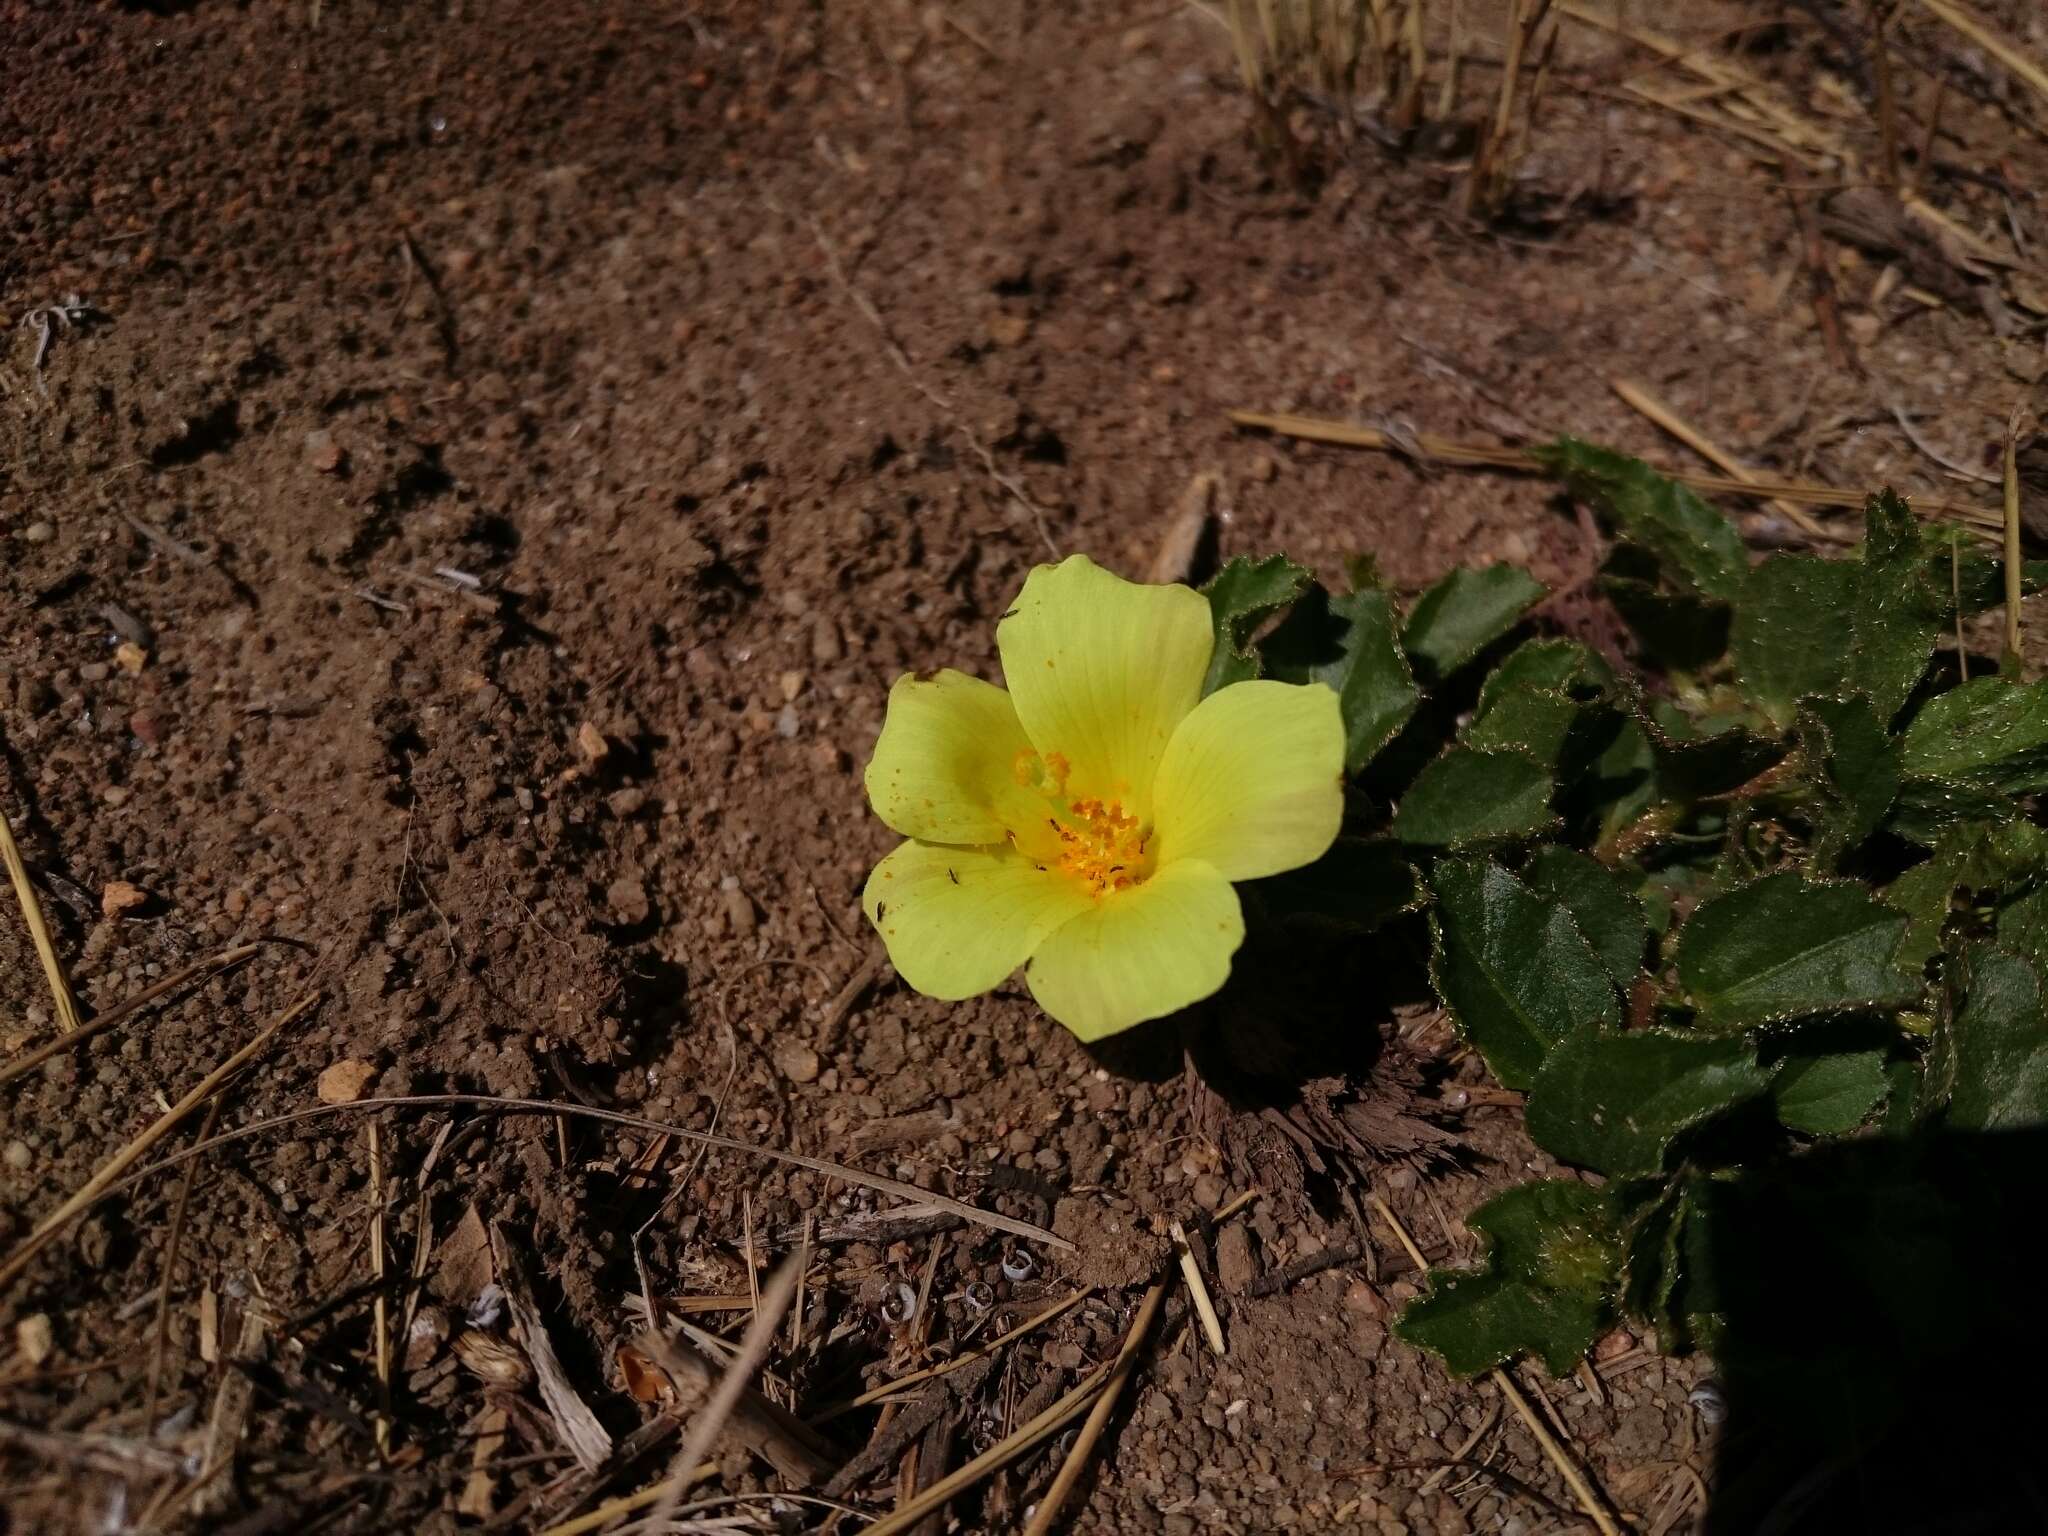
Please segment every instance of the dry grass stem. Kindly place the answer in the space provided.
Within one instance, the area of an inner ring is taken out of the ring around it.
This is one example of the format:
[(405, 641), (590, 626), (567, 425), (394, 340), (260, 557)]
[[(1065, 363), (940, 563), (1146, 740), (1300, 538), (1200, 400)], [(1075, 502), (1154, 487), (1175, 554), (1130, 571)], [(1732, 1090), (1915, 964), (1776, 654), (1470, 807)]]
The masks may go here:
[[(182, 1239), (192, 1186), (202, 1160), (195, 1158), (186, 1165), (171, 1211), (158, 1296), (150, 1362), (146, 1383), (143, 1423), (146, 1429), (155, 1424), (164, 1362), (168, 1344), (170, 1302), (175, 1266)], [(211, 1135), (218, 1120), (220, 1102), (217, 1098), (209, 1104), (196, 1139), (202, 1141)]]
[(2048, 100), (2048, 73), (2008, 39), (1958, 5), (1946, 0), (1920, 0), (1924, 9), (1995, 57), (2045, 100)]
[(1045, 1536), (1052, 1528), (1092, 1456), (1094, 1447), (1135, 1368), (1137, 1354), (1161, 1308), (1166, 1287), (1165, 1281), (1157, 1281), (1147, 1289), (1108, 1376), (1064, 1463), (1026, 1526), (1023, 1536)]
[(831, 1406), (816, 1416), (813, 1422), (822, 1423), (856, 1409), (888, 1398), (917, 1384), (949, 1373), (995, 1353), (1012, 1342), (1069, 1311), (1093, 1292), (1083, 1288), (999, 1336), (936, 1365), (918, 1370), (884, 1383), (848, 1401)]
[[(1603, 1536), (1622, 1536), (1621, 1529), (1588, 1478), (1539, 1416), (1505, 1370), (1496, 1366), (1489, 1375), (1574, 1493), (1581, 1506)], [(1368, 1201), (1397, 1238), (1418, 1270), (1428, 1272), (1428, 1262), (1406, 1228), (1380, 1195), (1372, 1194)]]
[[(37, 1254), (79, 1214), (107, 1193), (129, 1168), (218, 1090), (239, 1069), (258, 1054), (276, 1034), (310, 1010), (320, 998), (312, 992), (290, 1007), (205, 1077), (176, 1104), (110, 1158), (81, 1188), (40, 1221), (14, 1253), (0, 1267), (0, 1290), (19, 1278)], [(184, 1161), (225, 1138), (206, 1138), (177, 1156), (176, 1161)]]
[[(646, 1507), (662, 1497), (669, 1488), (671, 1480), (666, 1479), (630, 1494), (615, 1498), (582, 1515), (543, 1529), (538, 1536), (582, 1536), (601, 1529), (620, 1517)], [(716, 1475), (719, 1469), (717, 1462), (704, 1462), (688, 1472), (686, 1485), (693, 1486)]]
[(202, 976), (222, 972), (246, 960), (261, 950), (261, 944), (248, 944), (229, 949), (190, 964), (82, 1024), (76, 1031), (54, 1038), (0, 1069), (0, 1087), (17, 1079), (56, 1054), (79, 1044)]
[(757, 1298), (757, 1307), (737, 1354), (707, 1402), (693, 1419), (648, 1520), (657, 1529), (665, 1522), (691, 1482), (690, 1471), (706, 1457), (758, 1371), (765, 1362), (785, 1314), (793, 1300), (802, 1271), (798, 1259), (786, 1260)]
[(1170, 1223), (1170, 1234), (1176, 1247), (1179, 1266), (1212, 1353), (1220, 1358), (1226, 1354), (1226, 1343), (1219, 1318), (1182, 1224), (1176, 1219)]
[(556, 1354), (537, 1301), (524, 1254), (503, 1224), (494, 1221), (490, 1228), (490, 1247), (498, 1278), (521, 1345), (533, 1367), (540, 1396), (563, 1443), (587, 1473), (601, 1466), (613, 1450), (612, 1438), (572, 1385)]
[[(1389, 452), (1418, 452), (1429, 461), (1463, 467), (1490, 468), (1520, 473), (1545, 474), (1549, 471), (1526, 450), (1460, 442), (1425, 433), (1401, 437), (1348, 423), (1284, 413), (1233, 410), (1226, 413), (1233, 423), (1310, 441)], [(1808, 483), (1754, 478), (1748, 481), (1652, 467), (1667, 478), (1700, 492), (1791, 500), (1813, 506), (1860, 509), (1865, 499), (1861, 494)], [(1989, 509), (1939, 499), (1915, 497), (1916, 510), (1924, 517), (1937, 516), (1991, 537), (2003, 524), (2003, 515)]]
[(376, 1287), (372, 1301), (374, 1369), (378, 1383), (378, 1410), (374, 1426), (375, 1441), (380, 1457), (388, 1457), (390, 1450), (391, 1403), (391, 1357), (389, 1323), (385, 1285), (386, 1276), (385, 1185), (381, 1138), (378, 1124), (374, 1118), (366, 1124), (370, 1213), (369, 1246), (372, 1275)]
[(0, 860), (4, 862), (52, 995), (60, 1030), (68, 1035), (81, 1027), (76, 1002), (50, 935), (42, 910), (11, 828), (4, 814), (0, 814)]
[[(1753, 486), (1761, 479), (1742, 462), (1726, 452), (1639, 386), (1625, 379), (1612, 378), (1608, 381), (1615, 394), (1634, 410), (1737, 481)], [(1822, 525), (1793, 502), (1773, 498), (1771, 506), (1811, 537), (1824, 540), (1841, 540), (1855, 536)]]
[[(340, 1114), (394, 1108), (462, 1107), (498, 1114), (529, 1114), (584, 1119), (673, 1136), (702, 1146), (755, 1156), (816, 1172), (912, 1202), (922, 1202), (976, 1225), (1005, 1232), (1066, 1252), (1075, 1252), (1074, 1244), (1037, 1225), (993, 1211), (987, 1211), (904, 1182), (829, 1161), (658, 1121), (621, 1111), (579, 1104), (470, 1094), (429, 1094), (367, 1098), (342, 1104), (310, 1106), (229, 1130), (140, 1170), (121, 1186), (155, 1175), (211, 1148), (261, 1135), (288, 1125)], [(94, 1197), (115, 1191), (110, 1187), (95, 1191)], [(8, 1277), (0, 1270), (0, 1284)]]

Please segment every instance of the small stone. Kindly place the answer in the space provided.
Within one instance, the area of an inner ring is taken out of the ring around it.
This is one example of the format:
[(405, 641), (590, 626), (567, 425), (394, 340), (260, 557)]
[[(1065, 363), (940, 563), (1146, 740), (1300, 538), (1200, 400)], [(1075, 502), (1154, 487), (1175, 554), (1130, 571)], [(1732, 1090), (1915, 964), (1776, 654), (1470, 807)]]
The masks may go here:
[(79, 669), (81, 680), (90, 683), (99, 683), (105, 681), (111, 673), (111, 668), (108, 664), (100, 662), (90, 662), (81, 665)]
[(49, 543), (55, 537), (55, 528), (47, 521), (38, 520), (28, 524), (23, 531), (23, 536), (26, 542), (32, 545), (41, 545)]
[(833, 619), (821, 614), (814, 622), (811, 639), (811, 654), (814, 661), (820, 665), (831, 665), (841, 660), (845, 654), (843, 641), (839, 628)]
[(149, 899), (148, 893), (138, 886), (128, 881), (118, 880), (107, 883), (103, 890), (101, 904), (103, 916), (112, 919), (142, 907)]
[(317, 472), (332, 473), (339, 472), (346, 460), (346, 453), (330, 431), (315, 428), (305, 434), (304, 447), (307, 464)]
[(806, 682), (805, 673), (795, 670), (789, 670), (781, 673), (778, 678), (778, 688), (785, 703), (792, 703), (802, 692)]
[(733, 876), (721, 882), (721, 907), (731, 931), (740, 938), (751, 936), (756, 930), (758, 919), (753, 903)]
[(646, 804), (646, 794), (643, 789), (628, 786), (613, 792), (608, 798), (608, 803), (614, 815), (622, 819), (627, 819), (637, 814)]
[(316, 1083), (316, 1095), (323, 1104), (338, 1104), (354, 1102), (362, 1097), (368, 1084), (377, 1074), (377, 1069), (372, 1063), (358, 1059), (346, 1058), (331, 1064), (321, 1072)]
[(999, 313), (990, 319), (988, 326), (989, 337), (997, 346), (1014, 347), (1023, 343), (1030, 335), (1032, 324), (1028, 316), (1005, 313)]
[(1019, 1128), (1010, 1132), (1005, 1142), (1006, 1149), (1012, 1156), (1024, 1156), (1033, 1152), (1037, 1145), (1036, 1139), (1028, 1129)]
[(820, 1074), (821, 1064), (817, 1051), (796, 1042), (787, 1042), (775, 1051), (774, 1060), (779, 1069), (793, 1082), (803, 1084), (814, 1082)]
[(651, 910), (651, 904), (643, 881), (633, 876), (622, 876), (608, 885), (605, 892), (607, 903), (613, 915), (621, 922), (628, 925), (636, 925), (645, 921)]
[(141, 646), (131, 641), (123, 641), (117, 648), (115, 654), (116, 663), (131, 676), (140, 674), (147, 666), (148, 654)]
[(1252, 1251), (1249, 1231), (1240, 1220), (1225, 1226), (1217, 1237), (1215, 1254), (1218, 1279), (1224, 1289), (1231, 1294), (1246, 1294), (1256, 1278), (1257, 1268)]
[(1604, 1363), (1627, 1353), (1635, 1347), (1636, 1341), (1630, 1330), (1619, 1326), (1603, 1336), (1595, 1345), (1593, 1353), (1596, 1361)]
[(1193, 1196), (1197, 1205), (1206, 1211), (1214, 1211), (1222, 1204), (1224, 1196), (1224, 1182), (1215, 1174), (1203, 1174), (1196, 1179), (1193, 1188)]
[(607, 755), (609, 746), (602, 732), (593, 724), (586, 721), (578, 728), (577, 745), (586, 762), (595, 764)]
[(1343, 1299), (1343, 1304), (1346, 1310), (1362, 1316), (1374, 1318), (1382, 1316), (1386, 1310), (1384, 1301), (1368, 1282), (1362, 1279), (1354, 1279), (1346, 1289)]
[(847, 755), (837, 744), (829, 741), (820, 740), (813, 744), (812, 755), (817, 766), (824, 771), (832, 773), (843, 773), (848, 765)]
[(20, 1173), (27, 1171), (33, 1163), (33, 1151), (24, 1140), (16, 1138), (8, 1142), (0, 1158), (11, 1172)]
[(126, 804), (130, 797), (130, 790), (121, 785), (107, 785), (101, 791), (103, 803), (110, 807), (118, 808)]
[(798, 735), (801, 726), (800, 717), (793, 704), (785, 704), (774, 719), (774, 733), (784, 739), (793, 739)]
[(39, 1367), (49, 1359), (54, 1351), (54, 1338), (52, 1325), (46, 1313), (34, 1313), (17, 1321), (15, 1332), (17, 1350), (30, 1366)]
[(131, 733), (146, 745), (154, 746), (162, 743), (165, 729), (158, 717), (147, 711), (138, 711), (130, 715), (128, 723)]

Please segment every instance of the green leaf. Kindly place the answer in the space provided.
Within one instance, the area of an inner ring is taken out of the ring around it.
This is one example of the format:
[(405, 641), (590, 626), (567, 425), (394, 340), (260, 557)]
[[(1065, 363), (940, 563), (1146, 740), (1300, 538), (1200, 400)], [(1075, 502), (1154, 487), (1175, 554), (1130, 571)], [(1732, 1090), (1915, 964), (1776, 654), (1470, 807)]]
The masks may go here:
[(1539, 690), (1563, 693), (1584, 703), (1604, 696), (1617, 681), (1613, 669), (1602, 657), (1577, 641), (1553, 638), (1527, 640), (1504, 658), (1483, 683), (1475, 709), (1477, 718), (1520, 691)]
[(2036, 886), (2001, 906), (1996, 917), (1996, 933), (1999, 946), (2009, 952), (2024, 956), (2048, 975), (2048, 884)]
[(1875, 1050), (1845, 1053), (1792, 1055), (1783, 1062), (1771, 1087), (1779, 1120), (1791, 1129), (1817, 1135), (1840, 1135), (1858, 1128), (1886, 1096), (1889, 1085), (1884, 1052)]
[[(1658, 789), (1667, 799), (1690, 801), (1731, 794), (1752, 782), (1787, 755), (1781, 742), (1764, 739), (1739, 724), (1725, 723), (1710, 734), (1698, 731), (1671, 710), (1639, 710), (1637, 719), (1649, 743), (1655, 763)], [(1692, 729), (1694, 734), (1675, 734), (1680, 729)]]
[(1475, 570), (1457, 569), (1424, 592), (1409, 612), (1400, 639), (1425, 686), (1434, 687), (1512, 629), (1526, 611), (1545, 595), (1546, 588), (1519, 567), (1501, 564)]
[(1897, 962), (1909, 918), (1875, 901), (1861, 885), (1809, 883), (1795, 873), (1772, 874), (1708, 901), (1694, 913), (1679, 933), (1676, 962), (1679, 979), (1693, 999), (1701, 1029), (1732, 1031), (1824, 1013), (1904, 1005), (1918, 996), (1919, 986)]
[(1953, 835), (1958, 827), (1974, 823), (2011, 823), (2024, 816), (2021, 807), (2009, 797), (1994, 790), (1932, 778), (1909, 777), (1904, 780), (1885, 824), (1886, 829), (1909, 841), (1931, 849)]
[(1738, 599), (1749, 562), (1741, 534), (1733, 523), (1690, 490), (1653, 471), (1640, 460), (1567, 437), (1536, 451), (1535, 457), (1564, 481), (1573, 495), (1603, 511), (1624, 538), (1653, 552), (1664, 566), (1702, 594), (1730, 603)]
[(1431, 873), (1437, 903), (1432, 913), (1431, 980), (1462, 1034), (1481, 1052), (1497, 1079), (1510, 1088), (1525, 1088), (1533, 1081), (1552, 1047), (1587, 1020), (1618, 1024), (1620, 1015), (1615, 989), (1601, 961), (1566, 907), (1542, 896), (1500, 865), (1486, 859), (1445, 859)]
[(1519, 749), (1543, 764), (1554, 774), (1565, 755), (1567, 744), (1587, 707), (1560, 691), (1532, 689), (1511, 693), (1475, 715), (1461, 734), (1461, 741), (1477, 749)]
[(1395, 634), (1396, 621), (1390, 596), (1374, 588), (1334, 597), (1319, 585), (1311, 587), (1260, 648), (1268, 675), (1290, 683), (1324, 682), (1338, 694), (1346, 735), (1346, 772), (1359, 771), (1391, 740), (1415, 711), (1420, 695)]
[(1759, 1065), (1753, 1045), (1743, 1036), (1710, 1037), (1653, 1029), (1618, 1033), (1596, 1026), (1581, 1026), (1550, 1052), (1532, 1086), (1527, 1107), (1527, 1127), (1540, 1146), (1560, 1158), (1617, 1178), (1661, 1174), (1669, 1147), (1683, 1132), (1767, 1091), (1772, 1074)]
[(1649, 930), (1643, 909), (1625, 881), (1589, 855), (1551, 843), (1538, 849), (1522, 872), (1522, 879), (1539, 895), (1566, 906), (1617, 987), (1625, 994), (1642, 970)]
[(2019, 890), (2036, 882), (2048, 871), (2048, 832), (2028, 821), (1965, 822), (1944, 833), (1935, 853), (1949, 863), (1954, 882), (1976, 893)]
[(1544, 765), (1525, 752), (1454, 746), (1424, 767), (1397, 806), (1392, 831), (1402, 842), (1421, 847), (1460, 848), (1483, 842), (1532, 836), (1556, 825), (1549, 804), (1554, 782)]
[(1621, 1251), (1615, 1196), (1574, 1181), (1552, 1180), (1523, 1184), (1494, 1198), (1468, 1218), (1468, 1225), (1489, 1240), (1485, 1267), (1475, 1271), (1431, 1271), (1428, 1291), (1405, 1309), (1394, 1325), (1395, 1336), (1440, 1355), (1454, 1375), (1470, 1376), (1529, 1352), (1539, 1357), (1552, 1375), (1563, 1376), (1583, 1357), (1607, 1316)]
[(1937, 1027), (1926, 1071), (1928, 1105), (1939, 1111), (1943, 1127), (1953, 1131), (2003, 1131), (2038, 1127), (2048, 1122), (2048, 998), (2040, 970), (2028, 960), (1986, 943), (1968, 948), (1951, 981), (1951, 1013)]
[(1691, 673), (1707, 668), (1723, 655), (1729, 644), (1730, 606), (1688, 589), (1675, 591), (1664, 580), (1656, 557), (1629, 544), (1616, 544), (1601, 568), (1598, 586), (1632, 631), (1645, 658), (1674, 673)]
[(1791, 725), (1802, 698), (1834, 692), (1841, 680), (1847, 659), (1841, 627), (1852, 606), (1858, 570), (1850, 563), (1802, 555), (1778, 555), (1749, 570), (1730, 625), (1729, 654), (1744, 693), (1782, 727)]
[(2019, 686), (1995, 675), (1971, 679), (1929, 701), (1910, 722), (1902, 740), (1902, 767), (1908, 775), (2013, 794), (2037, 792), (2048, 788), (2048, 689), (2039, 683)]
[(1210, 604), (1216, 641), (1203, 689), (1204, 696), (1232, 683), (1256, 679), (1260, 674), (1259, 658), (1250, 648), (1251, 635), (1263, 621), (1298, 599), (1308, 586), (1311, 573), (1281, 555), (1254, 560), (1242, 556), (1231, 559), (1202, 589)]
[(1420, 908), (1428, 898), (1419, 875), (1396, 843), (1382, 839), (1340, 837), (1326, 854), (1312, 865), (1240, 887), (1260, 901), (1267, 916), (1275, 921), (1293, 921), (1350, 932), (1369, 932), (1395, 917)]
[(1871, 497), (1866, 506), (1866, 535), (1856, 576), (1850, 645), (1844, 677), (1847, 687), (1867, 694), (1880, 723), (1888, 726), (1914, 692), (1927, 666), (1949, 603), (1929, 579), (1919, 522), (1903, 500), (1888, 490)]
[(1696, 1178), (1677, 1178), (1655, 1187), (1655, 1194), (1637, 1207), (1628, 1220), (1623, 1237), (1624, 1255), (1619, 1287), (1621, 1309), (1634, 1321), (1653, 1327), (1661, 1349), (1677, 1354), (1693, 1344), (1687, 1315), (1680, 1301), (1688, 1227), (1694, 1216)]
[(1902, 782), (1895, 748), (1864, 695), (1858, 694), (1845, 698), (1809, 698), (1799, 709), (1799, 732), (1809, 777), (1820, 792), (1823, 808), (1816, 825), (1814, 859), (1827, 866), (1875, 833), (1891, 810)]
[(1885, 904), (1907, 915), (1909, 922), (1896, 959), (1901, 969), (1910, 975), (1921, 975), (1929, 961), (1941, 950), (1944, 930), (1950, 916), (1956, 880), (1952, 861), (1939, 857), (1911, 868), (1894, 880), (1882, 895)]

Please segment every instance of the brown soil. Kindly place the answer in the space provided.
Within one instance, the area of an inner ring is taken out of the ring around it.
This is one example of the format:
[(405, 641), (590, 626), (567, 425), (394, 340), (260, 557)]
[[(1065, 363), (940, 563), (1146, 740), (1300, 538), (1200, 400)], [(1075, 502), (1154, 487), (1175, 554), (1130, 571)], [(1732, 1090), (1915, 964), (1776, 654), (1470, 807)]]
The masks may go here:
[[(1165, 4), (776, 6), (27, 4), (0, 4), (0, 315), (79, 295), (80, 324), (14, 331), (0, 371), (0, 792), (84, 1001), (99, 1011), (226, 943), (274, 939), (252, 963), (56, 1056), (0, 1096), (0, 1251), (308, 987), (321, 999), (230, 1091), (224, 1126), (315, 1104), (326, 1068), (366, 1063), (365, 1092), (524, 1095), (595, 1104), (886, 1173), (1054, 1228), (1080, 1245), (1068, 1256), (982, 1229), (877, 1223), (891, 1202), (812, 1173), (588, 1123), (392, 1111), (380, 1123), (389, 1268), (410, 1274), (426, 1212), (428, 1297), (466, 1305), (487, 1268), (468, 1209), (528, 1252), (565, 1372), (615, 1438), (647, 1419), (615, 1365), (648, 1285), (657, 1300), (745, 1292), (744, 1230), (781, 1255), (809, 1217), (826, 1229), (802, 1347), (775, 1360), (800, 1413), (958, 1347), (992, 1293), (1006, 1325), (1078, 1278), (1105, 1289), (942, 1399), (935, 1455), (955, 1466), (1113, 1352), (1167, 1234), (1250, 1187), (1265, 1195), (1208, 1239), (1230, 1352), (1208, 1354), (1178, 1292), (1073, 1507), (1076, 1530), (1554, 1531), (1574, 1527), (1572, 1495), (1511, 1413), (1425, 1494), (1422, 1482), (1500, 1409), (1386, 1332), (1417, 1276), (1361, 1195), (1381, 1192), (1437, 1262), (1475, 1256), (1461, 1214), (1545, 1163), (1421, 999), (1411, 955), (1332, 955), (1313, 994), (1244, 987), (1200, 1022), (1152, 1027), (1092, 1055), (1037, 1014), (1019, 985), (956, 1007), (880, 982), (833, 1008), (872, 951), (855, 896), (890, 835), (866, 812), (858, 776), (898, 672), (943, 663), (994, 674), (993, 621), (1049, 546), (1141, 572), (1197, 475), (1215, 474), (1222, 553), (1283, 549), (1332, 573), (1361, 550), (1411, 589), (1457, 564), (1509, 558), (1567, 584), (1598, 551), (1545, 487), (1238, 433), (1226, 408), (1282, 408), (1467, 438), (1563, 430), (1680, 460), (1606, 385), (1629, 375), (1751, 462), (1838, 482), (1968, 495), (1896, 432), (1894, 402), (1952, 457), (1977, 465), (2041, 360), (2033, 317), (1870, 297), (1885, 261), (1829, 246), (1843, 366), (1830, 358), (1792, 205), (1745, 144), (1610, 94), (1646, 57), (1568, 30), (1511, 221), (1485, 230), (1461, 219), (1456, 165), (1301, 123), (1325, 147), (1323, 184), (1300, 194), (1253, 150), (1225, 37), (1199, 11)], [(254, 1403), (238, 1452), (204, 1489), (31, 1446), (5, 1451), (0, 1526), (95, 1531), (166, 1494), (161, 1520), (252, 1531), (537, 1528), (564, 1512), (566, 1455), (539, 1394), (433, 1364), (394, 1370), (392, 1457), (377, 1458), (366, 1117), (343, 1113), (233, 1144), (204, 1159), (169, 1275), (168, 1341), (153, 1401), (150, 1364), (179, 1179), (160, 1175), (100, 1206), (5, 1292), (0, 1417), (195, 1456), (220, 1403)], [(1705, 1370), (1616, 1338), (1598, 1376), (1538, 1386), (1613, 1504), (1653, 1526), (1707, 1467), (1707, 1434), (1686, 1397)], [(1950, 75), (1940, 159), (1929, 193), (1974, 230), (2033, 224), (2042, 154), (2017, 86), (1926, 22), (1901, 91)], [(1807, 20), (1770, 13), (1747, 59), (1874, 156), (1853, 58)], [(25, 1052), (55, 1028), (32, 949), (13, 920), (0, 924), (0, 1052)], [(966, 1530), (1011, 1528), (1057, 1467), (1064, 1441), (954, 1504)], [(1704, 45), (1766, 9), (1702, 4), (1684, 38)], [(1467, 116), (1487, 110), (1498, 43), (1483, 37), (1467, 67)], [(835, 1467), (878, 1430), (870, 1413), (826, 1425)], [(797, 1486), (730, 1452), (722, 1492)], [(844, 1493), (865, 1509), (894, 1500), (902, 1456)], [(1330, 1249), (1351, 1257), (1275, 1289), (1259, 1280)], [(898, 1287), (930, 1285), (914, 1324), (890, 1321)], [(103, 918), (111, 881), (147, 892), (146, 905)], [(1280, 1061), (1242, 1045), (1276, 1029), (1298, 1042)], [(624, 1493), (665, 1466), (666, 1448), (609, 1484)], [(745, 1313), (691, 1314), (737, 1338)]]

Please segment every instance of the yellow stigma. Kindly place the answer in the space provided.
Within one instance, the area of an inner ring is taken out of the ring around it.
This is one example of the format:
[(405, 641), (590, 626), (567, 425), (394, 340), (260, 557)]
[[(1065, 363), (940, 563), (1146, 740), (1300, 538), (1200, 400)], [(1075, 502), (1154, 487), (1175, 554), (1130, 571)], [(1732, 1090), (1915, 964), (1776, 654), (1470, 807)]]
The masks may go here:
[(1150, 831), (1124, 812), (1120, 803), (1085, 799), (1072, 802), (1057, 827), (1061, 846), (1056, 867), (1098, 895), (1123, 890), (1140, 883), (1149, 872), (1146, 854)]

